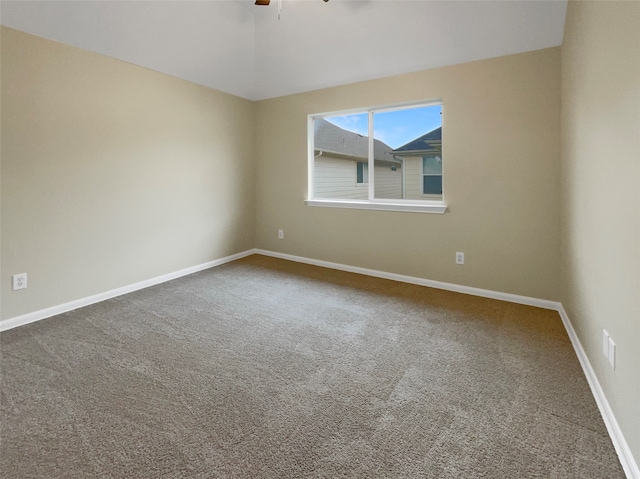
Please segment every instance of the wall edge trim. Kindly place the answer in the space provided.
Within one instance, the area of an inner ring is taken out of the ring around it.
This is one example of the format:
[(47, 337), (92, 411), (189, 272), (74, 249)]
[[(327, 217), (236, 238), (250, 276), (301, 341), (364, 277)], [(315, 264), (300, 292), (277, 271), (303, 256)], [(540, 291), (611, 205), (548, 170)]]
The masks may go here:
[(0, 332), (18, 327), (99, 302), (169, 281), (246, 257), (255, 253), (255, 249), (251, 249), (242, 252), (197, 265), (121, 287), (58, 305), (0, 321)]
[(0, 321), (0, 332), (41, 320), (56, 315), (159, 284), (234, 261), (255, 254), (370, 276), (488, 298), (553, 310), (558, 312), (586, 378), (624, 471), (628, 479), (640, 479), (640, 470), (627, 443), (601, 386), (562, 303), (524, 296), (414, 277), (304, 257), (255, 248), (232, 255), (108, 291), (23, 315)]
[(437, 281), (411, 276), (404, 275), (325, 261), (260, 249), (256, 249), (255, 253), (260, 255), (269, 256), (292, 261), (370, 276), (445, 290), (521, 304), (538, 307), (545, 309), (557, 310), (559, 303), (553, 301), (489, 290), (456, 284)]
[(640, 470), (626, 441), (604, 392), (567, 314), (562, 304), (558, 302), (558, 309), (557, 309), (578, 358), (597, 405), (622, 466), (625, 473), (628, 479), (640, 479)]
[(624, 471), (628, 479), (640, 479), (640, 470), (627, 443), (591, 365), (563, 306), (560, 302), (546, 300), (448, 283), (347, 265), (260, 249), (256, 249), (254, 253), (262, 255), (344, 271), (424, 286), (526, 305), (557, 311), (559, 314), (595, 400)]

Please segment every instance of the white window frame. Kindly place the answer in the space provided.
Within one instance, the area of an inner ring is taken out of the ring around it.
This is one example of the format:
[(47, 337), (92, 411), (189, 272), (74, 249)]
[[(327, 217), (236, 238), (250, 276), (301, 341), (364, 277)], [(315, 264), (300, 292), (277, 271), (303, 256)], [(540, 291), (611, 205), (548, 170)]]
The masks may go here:
[[(443, 214), (447, 211), (444, 195), (444, 185), (442, 199), (411, 200), (403, 199), (375, 199), (374, 172), (374, 115), (377, 113), (437, 105), (442, 105), (442, 99), (434, 100), (357, 109), (328, 112), (308, 115), (307, 135), (308, 153), (308, 190), (305, 202), (308, 206), (378, 210)], [(315, 162), (314, 151), (314, 120), (333, 116), (359, 114), (368, 113), (368, 139), (369, 143), (368, 160), (368, 185), (358, 183), (356, 179), (357, 186), (363, 187), (368, 186), (368, 200), (337, 199), (314, 199), (314, 166)], [(405, 168), (403, 164), (403, 176), (405, 173)], [(442, 175), (444, 180), (444, 169)]]
[[(355, 162), (356, 172), (356, 186), (359, 187), (368, 187), (369, 183), (369, 174), (368, 176), (369, 165), (368, 160), (366, 163), (362, 161), (357, 161)], [(363, 180), (364, 178), (364, 165), (366, 165), (367, 169), (367, 174), (366, 181), (360, 182), (358, 182), (358, 166), (361, 162), (363, 165)]]

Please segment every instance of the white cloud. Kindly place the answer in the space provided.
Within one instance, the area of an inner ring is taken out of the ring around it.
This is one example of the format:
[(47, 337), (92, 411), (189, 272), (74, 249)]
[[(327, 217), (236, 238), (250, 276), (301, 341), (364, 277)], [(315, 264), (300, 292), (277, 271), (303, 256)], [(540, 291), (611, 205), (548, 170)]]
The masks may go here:
[(354, 132), (365, 136), (368, 135), (368, 123), (366, 114), (358, 114), (354, 115), (346, 115), (329, 117), (324, 118), (337, 126), (346, 130)]

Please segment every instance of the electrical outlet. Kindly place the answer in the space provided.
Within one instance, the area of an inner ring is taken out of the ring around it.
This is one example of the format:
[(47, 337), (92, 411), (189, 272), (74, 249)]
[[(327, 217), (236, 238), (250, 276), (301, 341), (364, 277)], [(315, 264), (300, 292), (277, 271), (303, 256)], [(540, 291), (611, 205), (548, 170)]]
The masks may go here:
[(602, 329), (602, 352), (604, 357), (608, 358), (609, 354), (609, 335), (606, 330)]
[(13, 291), (27, 288), (27, 273), (19, 273), (21, 274), (16, 274), (12, 276), (12, 287)]
[(464, 252), (456, 252), (456, 264), (460, 264), (460, 265), (464, 264)]
[(282, 229), (279, 229), (278, 232), (278, 238), (280, 239), (284, 239), (284, 233)]

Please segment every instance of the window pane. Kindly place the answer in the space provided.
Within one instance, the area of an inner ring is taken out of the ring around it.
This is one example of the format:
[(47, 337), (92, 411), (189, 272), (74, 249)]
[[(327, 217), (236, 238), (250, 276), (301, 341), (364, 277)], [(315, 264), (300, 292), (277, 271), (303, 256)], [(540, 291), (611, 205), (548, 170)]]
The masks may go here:
[[(388, 108), (362, 113), (317, 117), (313, 119), (313, 156), (310, 160), (312, 164), (312, 197), (319, 199), (354, 200), (385, 199), (419, 201), (442, 200), (442, 104), (428, 106)], [(373, 122), (373, 141), (368, 136), (371, 118)], [(439, 176), (439, 180), (425, 180), (424, 176)], [(439, 181), (438, 185), (430, 183)]]
[(368, 158), (368, 113), (357, 114), (314, 119), (314, 152), (313, 185), (315, 198), (346, 199), (368, 199), (368, 170), (367, 166)]
[(368, 164), (363, 162), (357, 162), (357, 183), (359, 184), (363, 184), (368, 183)]
[[(375, 112), (373, 116), (375, 145), (374, 150), (374, 199), (395, 199), (424, 200), (423, 169), (424, 171), (423, 157), (427, 156), (431, 158), (428, 167), (430, 174), (442, 175), (441, 162), (436, 162), (435, 157), (441, 158), (442, 145), (441, 138), (441, 118), (442, 104)], [(439, 198), (427, 198), (430, 200)]]
[(442, 161), (440, 156), (424, 156), (423, 159), (423, 174), (428, 175), (442, 175)]
[(423, 190), (424, 194), (442, 195), (442, 176), (423, 176)]

